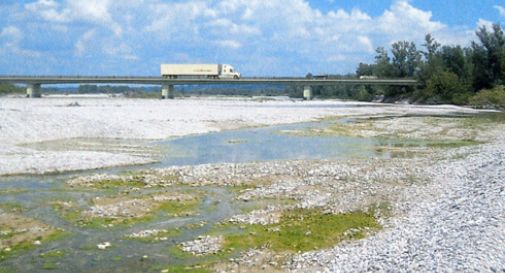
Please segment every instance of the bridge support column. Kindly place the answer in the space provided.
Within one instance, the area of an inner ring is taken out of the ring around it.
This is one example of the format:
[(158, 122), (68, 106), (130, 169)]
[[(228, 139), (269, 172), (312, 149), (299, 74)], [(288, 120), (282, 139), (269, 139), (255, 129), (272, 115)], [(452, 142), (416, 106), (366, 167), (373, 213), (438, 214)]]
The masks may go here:
[(303, 92), (303, 96), (304, 100), (312, 100), (313, 98), (313, 91), (311, 86), (304, 86)]
[(41, 88), (41, 84), (28, 84), (27, 87), (27, 92), (26, 96), (29, 98), (40, 98), (41, 96), (41, 91), (40, 93)]
[(162, 99), (173, 99), (174, 97), (174, 86), (172, 85), (162, 85), (161, 96)]

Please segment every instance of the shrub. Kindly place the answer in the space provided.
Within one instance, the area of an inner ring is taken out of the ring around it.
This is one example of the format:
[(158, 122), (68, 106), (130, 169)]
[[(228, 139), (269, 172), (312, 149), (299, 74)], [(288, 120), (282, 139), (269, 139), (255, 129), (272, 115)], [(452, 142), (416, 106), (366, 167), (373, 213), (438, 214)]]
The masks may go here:
[(456, 74), (449, 72), (445, 71), (434, 75), (427, 81), (427, 86), (425, 94), (428, 96), (427, 100), (437, 103), (441, 102), (445, 103), (466, 104), (468, 98), (467, 91), (468, 88), (463, 84)]
[(22, 88), (12, 84), (6, 83), (0, 83), (0, 95), (16, 93), (22, 93), (26, 91)]
[(501, 85), (491, 89), (486, 89), (482, 90), (472, 97), (470, 98), (469, 102), (472, 106), (477, 108), (496, 109), (505, 109), (505, 86)]

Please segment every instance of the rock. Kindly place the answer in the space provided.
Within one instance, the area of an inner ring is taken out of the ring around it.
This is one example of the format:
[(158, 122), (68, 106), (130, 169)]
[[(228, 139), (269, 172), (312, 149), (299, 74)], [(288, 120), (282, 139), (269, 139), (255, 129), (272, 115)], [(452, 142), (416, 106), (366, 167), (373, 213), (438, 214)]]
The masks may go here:
[(195, 240), (181, 243), (180, 247), (183, 251), (191, 253), (194, 255), (201, 256), (211, 254), (216, 254), (221, 250), (224, 238), (221, 236), (200, 236)]
[(97, 244), (97, 248), (101, 250), (104, 250), (110, 247), (111, 247), (111, 243), (109, 242), (105, 242), (103, 243)]

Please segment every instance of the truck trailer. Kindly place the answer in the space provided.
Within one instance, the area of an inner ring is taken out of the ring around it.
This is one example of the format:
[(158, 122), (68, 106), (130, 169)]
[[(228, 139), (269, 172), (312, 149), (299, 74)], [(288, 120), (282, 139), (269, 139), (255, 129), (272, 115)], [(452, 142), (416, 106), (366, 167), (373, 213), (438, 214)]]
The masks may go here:
[(161, 64), (161, 76), (167, 78), (171, 79), (184, 78), (209, 78), (213, 79), (224, 78), (240, 79), (240, 73), (236, 72), (232, 66), (225, 64)]

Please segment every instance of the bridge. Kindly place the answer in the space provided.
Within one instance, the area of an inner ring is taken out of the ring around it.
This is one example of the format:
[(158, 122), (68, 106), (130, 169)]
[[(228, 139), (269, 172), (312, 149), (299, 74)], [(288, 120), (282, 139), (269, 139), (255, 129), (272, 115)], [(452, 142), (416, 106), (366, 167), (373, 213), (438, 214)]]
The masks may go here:
[(258, 78), (222, 79), (190, 78), (170, 79), (162, 77), (95, 76), (0, 76), (0, 83), (27, 84), (27, 97), (41, 97), (41, 85), (70, 84), (125, 84), (132, 85), (136, 84), (145, 85), (162, 85), (161, 97), (165, 99), (174, 97), (174, 85), (201, 85), (224, 84), (237, 84), (241, 85), (248, 84), (266, 84), (285, 85), (304, 86), (304, 99), (311, 99), (313, 95), (312, 90), (312, 86), (337, 85), (341, 84), (384, 85), (407, 86), (418, 85), (418, 81), (411, 79), (337, 79), (321, 77), (309, 78), (291, 77), (293, 78), (284, 77)]

